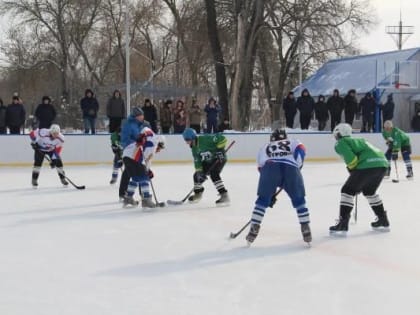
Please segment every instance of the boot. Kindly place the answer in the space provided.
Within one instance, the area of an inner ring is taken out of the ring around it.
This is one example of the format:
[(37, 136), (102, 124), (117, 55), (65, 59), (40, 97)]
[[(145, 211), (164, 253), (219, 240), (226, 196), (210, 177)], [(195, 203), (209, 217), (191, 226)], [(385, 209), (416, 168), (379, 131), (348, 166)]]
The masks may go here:
[(151, 197), (146, 198), (142, 199), (142, 208), (156, 208), (156, 204), (153, 202)]
[(227, 191), (225, 192), (220, 193), (220, 197), (219, 199), (215, 201), (216, 205), (224, 205), (229, 204), (230, 200), (229, 196)]
[(407, 174), (406, 178), (410, 180), (413, 179), (413, 171), (412, 167), (407, 167)]
[(391, 167), (388, 167), (385, 174), (384, 179), (389, 179), (390, 177)]
[(249, 244), (250, 244), (255, 240), (258, 235), (260, 227), (260, 224), (255, 223), (251, 223), (251, 226), (248, 235), (247, 234), (246, 239), (248, 243)]
[(371, 225), (373, 229), (389, 230), (389, 222), (387, 216), (386, 211), (385, 211), (377, 217), (376, 221), (372, 222)]
[(301, 230), (304, 242), (310, 243), (312, 241), (312, 237), (310, 228), (309, 223), (302, 223), (301, 226)]
[(195, 191), (193, 195), (191, 195), (188, 199), (190, 203), (197, 203), (201, 200), (203, 192), (204, 191)]
[(125, 196), (123, 200), (123, 207), (130, 206), (128, 205), (133, 206), (138, 206), (139, 202), (136, 200), (131, 196)]
[(32, 179), (32, 184), (33, 188), (36, 188), (38, 185), (37, 179), (33, 178)]

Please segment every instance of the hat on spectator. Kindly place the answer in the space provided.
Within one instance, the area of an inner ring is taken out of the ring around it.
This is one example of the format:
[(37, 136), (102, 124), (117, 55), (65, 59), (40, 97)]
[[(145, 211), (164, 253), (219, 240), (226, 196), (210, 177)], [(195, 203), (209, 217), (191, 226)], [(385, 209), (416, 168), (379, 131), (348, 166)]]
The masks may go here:
[(134, 117), (141, 116), (139, 115), (144, 115), (144, 113), (142, 109), (138, 107), (134, 107), (131, 111), (131, 115)]

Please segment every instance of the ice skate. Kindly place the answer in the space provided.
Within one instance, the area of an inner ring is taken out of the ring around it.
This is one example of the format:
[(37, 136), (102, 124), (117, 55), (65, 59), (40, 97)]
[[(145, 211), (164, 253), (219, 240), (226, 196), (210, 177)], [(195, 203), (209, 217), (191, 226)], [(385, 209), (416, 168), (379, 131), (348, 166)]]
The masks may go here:
[(188, 201), (191, 203), (197, 203), (201, 200), (203, 192), (202, 191), (200, 192), (196, 192), (188, 198)]
[(139, 202), (136, 200), (131, 196), (125, 196), (123, 200), (123, 207), (133, 206), (134, 207), (138, 206)]
[(412, 167), (408, 167), (407, 169), (407, 173), (406, 177), (408, 180), (412, 180), (413, 178), (413, 172)]
[(377, 217), (377, 220), (371, 223), (372, 228), (377, 231), (382, 231), (386, 232), (390, 230), (389, 225), (389, 223), (386, 212), (384, 211), (385, 212), (381, 215)]
[(31, 183), (33, 188), (37, 188), (38, 186), (38, 184), (37, 179), (35, 179), (33, 178)]
[(254, 223), (252, 223), (248, 234), (246, 237), (247, 243), (248, 241), (248, 246), (252, 244), (258, 235), (260, 227), (260, 224)]
[(63, 186), (67, 187), (69, 184), (67, 180), (63, 177), (64, 178), (60, 178), (60, 180), (63, 185)]
[(220, 194), (220, 198), (217, 200), (215, 202), (217, 206), (222, 206), (229, 205), (230, 201), (230, 200), (229, 196), (227, 192), (224, 192)]
[(117, 178), (112, 177), (111, 181), (110, 179), (110, 184), (112, 185), (116, 183), (117, 182)]
[(156, 208), (156, 204), (153, 202), (151, 197), (147, 198), (144, 198), (142, 201), (142, 208), (146, 210), (148, 209), (152, 209)]
[(331, 235), (344, 236), (346, 236), (348, 229), (348, 219), (346, 220), (342, 218), (340, 218), (336, 225), (330, 227), (329, 230)]
[(389, 167), (388, 167), (385, 174), (384, 179), (389, 179), (390, 177), (391, 168)]
[(301, 230), (304, 242), (305, 242), (309, 244), (312, 242), (312, 237), (310, 228), (309, 223), (302, 223), (301, 226)]

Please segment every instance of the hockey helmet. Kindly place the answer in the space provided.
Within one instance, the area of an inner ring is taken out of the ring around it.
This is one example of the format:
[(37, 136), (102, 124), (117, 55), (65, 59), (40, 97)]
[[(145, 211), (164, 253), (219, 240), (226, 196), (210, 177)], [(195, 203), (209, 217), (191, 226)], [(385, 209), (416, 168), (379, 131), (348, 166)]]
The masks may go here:
[(50, 134), (54, 135), (58, 135), (61, 131), (60, 126), (57, 124), (52, 124), (50, 128)]
[(334, 128), (333, 133), (334, 136), (337, 140), (343, 137), (350, 136), (351, 136), (352, 132), (352, 128), (349, 124), (345, 123), (340, 123)]
[(384, 122), (384, 129), (388, 131), (392, 130), (393, 126), (393, 124), (391, 120), (388, 120)]
[(270, 136), (270, 141), (276, 141), (283, 140), (287, 138), (287, 134), (285, 129), (276, 129), (275, 132), (274, 130)]
[(197, 138), (197, 134), (195, 130), (191, 128), (186, 128), (183, 133), (183, 137), (185, 141), (189, 141), (193, 140)]

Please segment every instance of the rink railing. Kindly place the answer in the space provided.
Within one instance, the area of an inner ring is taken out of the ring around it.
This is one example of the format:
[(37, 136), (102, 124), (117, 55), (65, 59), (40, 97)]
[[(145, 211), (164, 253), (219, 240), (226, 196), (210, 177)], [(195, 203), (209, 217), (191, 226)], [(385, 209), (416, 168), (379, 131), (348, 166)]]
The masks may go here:
[[(110, 136), (106, 134), (91, 135), (71, 134), (66, 134), (62, 157), (65, 165), (111, 164), (113, 157), (110, 145)], [(33, 153), (28, 135), (1, 135), (0, 140), (0, 166), (27, 166), (33, 164)], [(335, 141), (331, 133), (314, 133), (289, 133), (289, 137), (298, 139), (304, 143), (307, 153), (306, 161), (339, 161), (338, 157), (334, 150)], [(235, 144), (229, 152), (228, 157), (230, 162), (255, 162), (256, 155), (259, 148), (268, 141), (270, 133), (226, 133), (229, 142), (235, 140)], [(181, 135), (166, 135), (166, 149), (156, 155), (154, 163), (191, 163), (192, 158), (190, 149), (183, 140)], [(382, 150), (386, 151), (386, 146), (381, 134), (371, 134), (362, 133), (353, 135), (357, 137), (363, 137)], [(420, 159), (420, 133), (410, 133), (410, 138), (413, 151), (413, 159)]]

